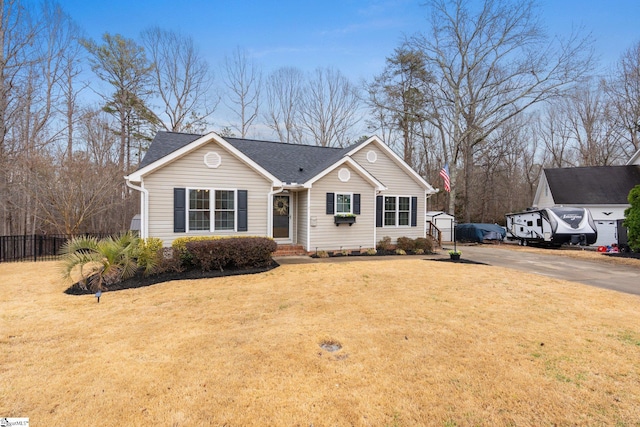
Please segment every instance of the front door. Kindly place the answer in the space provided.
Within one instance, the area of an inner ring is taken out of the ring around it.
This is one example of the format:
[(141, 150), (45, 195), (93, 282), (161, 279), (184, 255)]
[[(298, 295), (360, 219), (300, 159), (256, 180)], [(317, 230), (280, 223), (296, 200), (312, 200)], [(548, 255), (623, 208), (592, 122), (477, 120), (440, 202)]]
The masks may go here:
[(273, 239), (290, 239), (290, 201), (291, 199), (289, 195), (274, 195), (273, 204)]

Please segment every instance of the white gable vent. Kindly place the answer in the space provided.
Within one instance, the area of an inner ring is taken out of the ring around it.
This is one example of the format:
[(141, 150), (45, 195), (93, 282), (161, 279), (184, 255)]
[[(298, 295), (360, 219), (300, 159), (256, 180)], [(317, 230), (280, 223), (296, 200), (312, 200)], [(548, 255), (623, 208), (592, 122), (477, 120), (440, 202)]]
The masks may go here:
[(221, 164), (221, 157), (218, 153), (214, 152), (208, 152), (204, 157), (204, 163), (210, 168), (218, 168)]
[(350, 171), (346, 168), (341, 168), (338, 173), (338, 177), (340, 181), (344, 182), (348, 182), (350, 179)]
[(376, 152), (371, 150), (372, 151), (368, 151), (366, 156), (367, 160), (371, 163), (375, 163), (377, 159), (377, 154)]

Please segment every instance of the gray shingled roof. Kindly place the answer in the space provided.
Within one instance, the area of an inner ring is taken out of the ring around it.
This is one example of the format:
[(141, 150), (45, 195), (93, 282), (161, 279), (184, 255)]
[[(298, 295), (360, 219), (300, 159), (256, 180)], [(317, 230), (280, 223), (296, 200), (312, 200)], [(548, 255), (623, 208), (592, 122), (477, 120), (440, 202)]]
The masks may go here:
[(629, 166), (609, 166), (545, 169), (544, 172), (555, 203), (563, 205), (587, 205), (628, 204), (627, 198), (630, 190), (636, 185), (640, 184), (640, 166), (631, 165)]
[(193, 134), (169, 132), (162, 131), (157, 133), (152, 141), (150, 146), (140, 164), (138, 169), (140, 169), (147, 166), (196, 140), (203, 135)]
[[(324, 147), (255, 140), (232, 138), (226, 137), (226, 141), (280, 180), (287, 183), (304, 183), (340, 159), (356, 145), (345, 148)], [(203, 135), (168, 132), (158, 132), (155, 137), (141, 163), (139, 168), (147, 166), (159, 160), (165, 156), (189, 144)]]

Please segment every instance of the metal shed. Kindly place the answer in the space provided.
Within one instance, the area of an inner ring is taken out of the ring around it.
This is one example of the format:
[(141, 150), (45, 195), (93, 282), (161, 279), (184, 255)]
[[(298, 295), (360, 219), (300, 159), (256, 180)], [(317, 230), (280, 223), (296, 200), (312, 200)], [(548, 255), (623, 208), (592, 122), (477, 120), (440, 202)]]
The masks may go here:
[(427, 230), (430, 223), (439, 229), (442, 234), (442, 242), (453, 242), (453, 233), (455, 218), (453, 216), (441, 211), (430, 211), (425, 213), (425, 219), (427, 223)]

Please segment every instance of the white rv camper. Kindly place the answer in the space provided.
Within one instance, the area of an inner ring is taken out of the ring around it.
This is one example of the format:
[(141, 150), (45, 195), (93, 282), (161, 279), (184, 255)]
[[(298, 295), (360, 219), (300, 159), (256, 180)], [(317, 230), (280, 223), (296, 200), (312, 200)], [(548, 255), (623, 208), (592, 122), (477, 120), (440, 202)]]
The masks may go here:
[(569, 207), (553, 207), (555, 208), (532, 209), (525, 212), (506, 214), (507, 238), (511, 240), (518, 240), (521, 245), (533, 244), (558, 247), (565, 243), (584, 245), (592, 245), (597, 239), (597, 232), (595, 224), (588, 209)]

